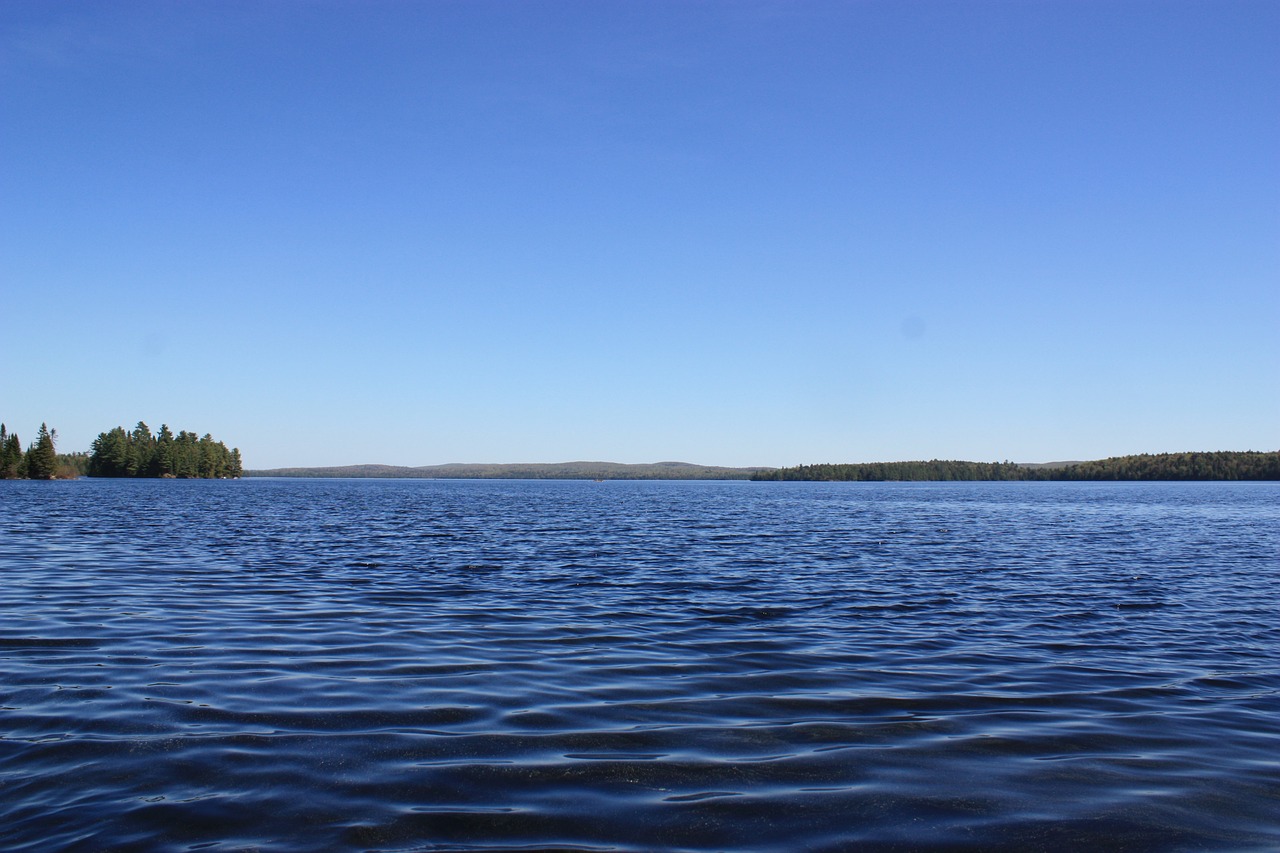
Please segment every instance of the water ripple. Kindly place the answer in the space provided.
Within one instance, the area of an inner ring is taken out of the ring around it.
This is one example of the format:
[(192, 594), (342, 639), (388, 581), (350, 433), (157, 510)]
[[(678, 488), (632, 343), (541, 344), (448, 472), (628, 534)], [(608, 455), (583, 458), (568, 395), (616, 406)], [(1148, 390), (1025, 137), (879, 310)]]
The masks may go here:
[(0, 846), (7, 850), (136, 849), (565, 850), (1186, 849), (1280, 848), (1280, 559), (1280, 488), (1272, 484), (843, 484), (274, 481), (133, 483), (88, 480), (65, 483), (0, 482), (5, 524), (0, 551)]

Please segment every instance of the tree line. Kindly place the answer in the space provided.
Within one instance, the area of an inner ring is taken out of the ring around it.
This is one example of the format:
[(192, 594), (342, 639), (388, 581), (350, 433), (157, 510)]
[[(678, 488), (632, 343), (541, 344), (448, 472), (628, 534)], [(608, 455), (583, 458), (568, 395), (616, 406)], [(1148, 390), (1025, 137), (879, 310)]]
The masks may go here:
[(175, 434), (163, 423), (158, 434), (153, 435), (145, 422), (140, 421), (130, 433), (119, 426), (101, 434), (94, 440), (88, 460), (87, 476), (96, 477), (186, 478), (222, 479), (240, 477), (243, 472), (239, 448), (228, 449), (223, 442), (215, 441), (209, 433), (199, 437), (195, 433), (183, 430)]
[(203, 436), (183, 430), (175, 436), (166, 424), (162, 426), (158, 435), (153, 435), (145, 423), (140, 421), (132, 432), (126, 432), (121, 426), (100, 434), (93, 444), (91, 453), (56, 453), (57, 432), (42, 423), (37, 437), (25, 451), (17, 434), (9, 432), (5, 424), (0, 423), (0, 479), (72, 479), (79, 477), (235, 478), (243, 474), (239, 449), (230, 449), (207, 433)]
[(945, 460), (875, 463), (804, 465), (758, 472), (751, 479), (762, 481), (1136, 481), (1195, 480), (1280, 480), (1280, 452), (1219, 451), (1132, 455), (1054, 466), (1035, 466), (1004, 462), (989, 463)]
[(84, 461), (83, 454), (57, 454), (55, 446), (57, 434), (43, 422), (36, 438), (24, 452), (18, 433), (10, 433), (5, 424), (0, 423), (0, 479), (38, 479), (73, 478), (80, 475)]

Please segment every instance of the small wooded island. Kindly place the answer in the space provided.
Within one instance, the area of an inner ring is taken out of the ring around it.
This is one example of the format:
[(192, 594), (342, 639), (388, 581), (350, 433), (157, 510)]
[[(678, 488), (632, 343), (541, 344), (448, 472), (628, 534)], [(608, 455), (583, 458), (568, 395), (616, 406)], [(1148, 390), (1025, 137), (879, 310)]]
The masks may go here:
[(154, 437), (145, 423), (140, 421), (131, 433), (119, 426), (98, 436), (93, 443), (86, 473), (92, 477), (127, 477), (220, 479), (239, 478), (243, 472), (239, 448), (230, 449), (207, 433), (201, 437), (184, 429), (175, 436), (164, 423)]
[(230, 449), (207, 433), (203, 436), (183, 430), (176, 435), (164, 424), (156, 436), (141, 420), (131, 433), (119, 426), (100, 434), (92, 444), (92, 453), (58, 454), (55, 449), (56, 431), (42, 424), (37, 438), (24, 453), (17, 433), (9, 433), (5, 425), (0, 423), (0, 479), (73, 479), (81, 476), (112, 477), (208, 479), (239, 478), (243, 472), (239, 448)]

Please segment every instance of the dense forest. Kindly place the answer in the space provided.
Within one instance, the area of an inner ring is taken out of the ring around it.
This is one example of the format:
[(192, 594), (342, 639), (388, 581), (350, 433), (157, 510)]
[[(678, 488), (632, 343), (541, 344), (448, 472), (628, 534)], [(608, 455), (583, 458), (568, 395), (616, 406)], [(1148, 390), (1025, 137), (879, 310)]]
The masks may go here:
[(9, 432), (5, 424), (0, 423), (0, 479), (34, 479), (41, 480), (74, 478), (84, 474), (87, 464), (87, 457), (83, 454), (57, 454), (55, 446), (57, 434), (42, 423), (35, 441), (24, 452), (19, 435)]
[(57, 433), (42, 423), (36, 439), (24, 452), (18, 434), (9, 432), (5, 424), (0, 423), (0, 479), (73, 479), (80, 477), (235, 478), (243, 474), (239, 449), (228, 450), (222, 442), (215, 442), (208, 433), (201, 437), (192, 432), (183, 431), (175, 435), (163, 424), (158, 435), (152, 435), (146, 424), (140, 421), (132, 432), (126, 432), (121, 426), (99, 435), (93, 444), (91, 453), (58, 454), (55, 447)]
[(1005, 462), (989, 463), (943, 460), (879, 463), (805, 465), (758, 472), (751, 479), (765, 481), (794, 480), (821, 481), (1145, 481), (1186, 480), (1280, 480), (1280, 452), (1220, 451), (1133, 455), (1059, 465), (1033, 466)]
[(194, 432), (182, 431), (175, 436), (167, 425), (162, 425), (158, 434), (154, 436), (147, 425), (140, 421), (130, 433), (121, 426), (100, 434), (93, 443), (87, 466), (88, 477), (189, 478), (238, 478), (243, 473), (239, 448), (230, 450), (221, 442), (215, 441), (209, 433), (199, 438)]

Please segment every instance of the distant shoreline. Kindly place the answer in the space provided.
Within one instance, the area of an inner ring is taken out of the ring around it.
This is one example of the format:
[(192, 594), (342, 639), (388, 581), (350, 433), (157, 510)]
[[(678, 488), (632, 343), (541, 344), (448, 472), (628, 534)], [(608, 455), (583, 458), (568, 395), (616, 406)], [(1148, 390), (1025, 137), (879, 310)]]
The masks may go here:
[(373, 464), (245, 470), (244, 477), (413, 479), (704, 480), (807, 481), (894, 481), (927, 482), (964, 481), (1060, 481), (1064, 480), (1117, 481), (1195, 481), (1280, 480), (1280, 452), (1235, 451), (1126, 455), (1099, 460), (1040, 463), (984, 463), (952, 460), (806, 465), (785, 468), (708, 466), (679, 462), (632, 464), (601, 462), (453, 464), (414, 467)]
[(514, 463), (478, 464), (458, 463), (417, 467), (368, 464), (346, 466), (304, 467), (248, 470), (243, 473), (247, 477), (346, 478), (409, 479), (554, 479), (577, 480), (748, 480), (758, 474), (776, 470), (772, 468), (708, 466), (678, 462), (631, 464), (604, 462), (579, 461), (559, 463)]

